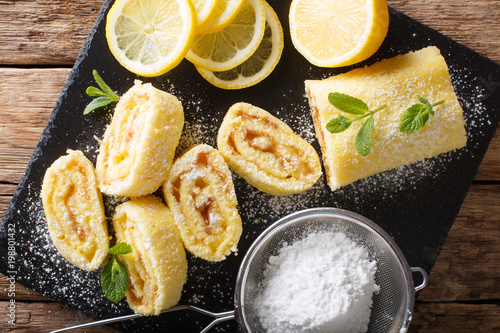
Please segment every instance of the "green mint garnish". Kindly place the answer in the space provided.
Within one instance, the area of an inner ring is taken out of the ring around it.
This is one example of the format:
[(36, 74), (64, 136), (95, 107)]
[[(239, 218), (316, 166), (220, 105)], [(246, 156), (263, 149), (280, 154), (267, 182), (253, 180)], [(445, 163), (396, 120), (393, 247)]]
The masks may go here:
[(430, 115), (434, 116), (434, 110), (432, 108), (445, 102), (442, 100), (436, 103), (432, 104), (425, 98), (418, 95), (416, 96), (422, 104), (414, 104), (407, 109), (401, 116), (400, 123), (400, 131), (406, 134), (410, 134), (415, 132), (423, 128), (429, 118), (429, 114)]
[(338, 117), (329, 121), (326, 126), (327, 130), (332, 133), (339, 133), (345, 131), (352, 123), (351, 119), (348, 118), (341, 115), (338, 115)]
[(368, 155), (371, 149), (371, 136), (373, 131), (374, 125), (374, 119), (371, 115), (361, 127), (356, 137), (355, 142), (355, 146), (357, 151), (360, 155), (364, 157)]
[[(383, 105), (371, 111), (365, 102), (357, 98), (341, 93), (336, 92), (328, 94), (328, 99), (331, 104), (338, 109), (343, 112), (359, 116), (354, 118), (349, 118), (339, 114), (336, 118), (332, 119), (327, 123), (326, 128), (330, 133), (340, 133), (348, 129), (353, 122), (369, 117), (360, 128), (355, 140), (355, 147), (357, 152), (363, 157), (368, 155), (371, 149), (371, 137), (375, 123), (373, 115), (388, 106)], [(432, 104), (422, 96), (416, 95), (420, 103), (410, 106), (402, 115), (400, 121), (400, 131), (407, 134), (413, 133), (423, 128), (430, 115), (434, 116), (434, 112), (433, 107), (444, 103), (444, 100)]]
[(371, 136), (374, 126), (374, 120), (373, 115), (386, 107), (386, 105), (383, 105), (371, 111), (367, 105), (362, 100), (348, 95), (335, 92), (328, 95), (328, 99), (331, 104), (341, 111), (355, 115), (359, 115), (359, 117), (353, 118), (348, 118), (342, 115), (338, 115), (338, 117), (330, 120), (326, 126), (327, 130), (332, 133), (339, 133), (345, 131), (354, 122), (369, 117), (367, 121), (362, 125), (356, 137), (355, 146), (358, 153), (362, 156), (367, 156), (371, 149)]
[(126, 243), (123, 243), (123, 242), (116, 245), (110, 249), (108, 249), (108, 252), (111, 254), (119, 254), (123, 255), (128, 254), (132, 252), (132, 247)]
[(107, 251), (112, 254), (112, 258), (105, 266), (101, 274), (101, 287), (107, 298), (113, 302), (119, 302), (125, 295), (129, 281), (127, 270), (124, 264), (116, 258), (116, 254), (128, 254), (132, 252), (131, 246), (125, 243), (119, 243)]
[(356, 115), (362, 115), (369, 111), (368, 106), (361, 100), (357, 98), (348, 95), (335, 92), (328, 95), (329, 102), (334, 106), (340, 110), (344, 112)]
[(99, 75), (96, 70), (92, 71), (94, 78), (100, 89), (93, 86), (89, 86), (86, 91), (87, 95), (93, 97), (97, 97), (89, 103), (85, 109), (83, 114), (85, 115), (97, 109), (108, 105), (111, 103), (119, 101), (120, 97), (113, 92), (111, 88), (107, 85)]

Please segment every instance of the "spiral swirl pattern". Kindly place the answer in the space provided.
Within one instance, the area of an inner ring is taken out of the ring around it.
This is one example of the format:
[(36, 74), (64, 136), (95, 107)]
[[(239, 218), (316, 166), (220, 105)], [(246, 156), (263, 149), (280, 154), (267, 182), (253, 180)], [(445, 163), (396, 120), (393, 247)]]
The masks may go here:
[(283, 122), (266, 111), (262, 109), (246, 103), (237, 103), (231, 107), (227, 113), (219, 130), (217, 142), (219, 150), (226, 160), (230, 168), (245, 179), (248, 183), (260, 190), (273, 195), (288, 195), (302, 192), (313, 186), (322, 174), (320, 160), (315, 150), (309, 143), (298, 136)]
[(104, 134), (96, 164), (96, 171), (99, 185), (103, 193), (119, 196), (136, 197), (150, 194), (157, 190), (165, 180), (172, 164), (176, 148), (178, 144), (184, 123), (184, 114), (182, 105), (176, 97), (166, 92), (156, 89), (150, 84), (143, 84), (137, 80), (135, 85), (125, 94), (121, 97), (116, 107), (112, 121)]
[(189, 149), (175, 161), (168, 179), (163, 188), (165, 199), (173, 212), (186, 249), (196, 256), (209, 261), (221, 261), (232, 252), (237, 250), (237, 245), (242, 232), (242, 223), (237, 208), (237, 201), (230, 171), (223, 158), (216, 149), (204, 144), (195, 146)]
[(132, 246), (132, 253), (125, 255), (119, 255), (118, 259), (123, 262), (129, 275), (129, 283), (126, 293), (127, 302), (134, 312), (146, 315), (158, 315), (163, 310), (173, 306), (179, 302), (187, 276), (187, 263), (185, 251), (171, 212), (159, 198), (152, 195), (133, 199), (118, 206), (113, 217), (113, 224), (117, 243), (124, 242)]
[(52, 241), (64, 258), (79, 268), (89, 271), (99, 268), (107, 255), (107, 249), (109, 245), (108, 232), (101, 192), (98, 188), (93, 165), (80, 151), (68, 150), (67, 155), (60, 157), (47, 169), (43, 180), (41, 196), (48, 227)]

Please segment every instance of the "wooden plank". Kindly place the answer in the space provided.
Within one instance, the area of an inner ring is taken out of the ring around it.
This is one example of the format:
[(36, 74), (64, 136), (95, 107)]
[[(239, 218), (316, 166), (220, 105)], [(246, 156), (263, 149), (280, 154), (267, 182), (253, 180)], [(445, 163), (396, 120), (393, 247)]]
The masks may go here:
[[(0, 99), (0, 183), (4, 182), (8, 183), (17, 184), (21, 178), (27, 164), (57, 100), (69, 74), (70, 69), (22, 69), (0, 68), (0, 95), (7, 97)], [(497, 133), (493, 140), (476, 177), (476, 180), (500, 180), (500, 138), (500, 133)]]
[(445, 35), (471, 48), (498, 63), (500, 63), (500, 40), (497, 33), (500, 29), (500, 2), (497, 0), (486, 0), (470, 2), (455, 0), (444, 1), (426, 0), (388, 0), (387, 3), (394, 8), (402, 12), (416, 20), (433, 28)]
[(102, 5), (103, 0), (80, 0), (76, 1), (54, 0), (16, 0), (12, 1), (0, 1), (0, 31), (2, 31), (2, 39), (10, 42), (0, 43), (0, 64), (19, 65), (54, 65), (72, 65), (76, 59), (88, 35)]
[(19, 182), (36, 145), (66, 81), (71, 69), (23, 69), (1, 68), (0, 72), (1, 78), (0, 82), (0, 104), (0, 182), (15, 183)]
[[(500, 225), (497, 220), (500, 215), (500, 185), (490, 185), (474, 184), (471, 189), (453, 226), (432, 271), (428, 285), (420, 295), (420, 300), (430, 302), (451, 302), (476, 301), (483, 300), (487, 301), (500, 299), (500, 241)], [(47, 300), (46, 298), (24, 287), (16, 285), (16, 299), (25, 300)], [(0, 300), (8, 300), (8, 280), (0, 274)]]
[(499, 180), (500, 172), (500, 132), (497, 128), (495, 135), (490, 144), (478, 171), (474, 180), (483, 181)]
[[(3, 38), (7, 38), (9, 43), (0, 43), (0, 64), (21, 65), (34, 65), (47, 64), (52, 65), (73, 64), (80, 50), (84, 43), (102, 5), (103, 0), (76, 0), (72, 1), (58, 0), (18, 0), (12, 1), (0, 0), (0, 30)], [(388, 4), (415, 19), (434, 28), (444, 34), (490, 58), (496, 62), (500, 62), (500, 40), (497, 35), (500, 28), (500, 2), (496, 0), (486, 0), (471, 2), (456, 0), (441, 1), (423, 0), (388, 0)]]
[(411, 333), (428, 332), (437, 333), (488, 332), (500, 332), (500, 306), (497, 304), (472, 304), (450, 303), (431, 303), (417, 302), (413, 315), (413, 319), (408, 332)]
[(14, 298), (16, 302), (21, 301), (30, 301), (28, 302), (38, 301), (51, 302), (52, 300), (42, 295), (37, 292), (17, 283), (12, 287), (11, 282), (4, 274), (0, 274), (0, 301), (9, 301)]
[(500, 215), (500, 185), (479, 185), (475, 184), (471, 189), (440, 253), (430, 276), (429, 283), (422, 292), (419, 299), (423, 301), (444, 302), (459, 302), (477, 300), (500, 300), (500, 235), (500, 225), (497, 220)]
[[(38, 302), (28, 303), (15, 301), (15, 317), (16, 321), (15, 325), (8, 324), (7, 320), (10, 309), (6, 308), (11, 304), (8, 302), (0, 302), (0, 330), (5, 333), (10, 332), (26, 333), (45, 332), (69, 326), (81, 324), (92, 321), (91, 319), (76, 311), (70, 309), (58, 303), (52, 302)], [(102, 333), (116, 333), (117, 331), (105, 326), (98, 326), (88, 328), (84, 330), (76, 330), (72, 332)]]
[[(424, 332), (443, 333), (452, 332), (456, 333), (467, 332), (498, 332), (500, 328), (500, 306), (496, 304), (472, 304), (450, 303), (433, 303), (417, 302), (414, 310), (412, 323), (409, 330), (410, 333)], [(1, 324), (2, 332), (47, 332), (54, 329), (75, 325), (91, 321), (90, 319), (79, 313), (57, 303), (36, 302), (32, 303), (16, 302), (16, 326), (10, 326), (2, 320)], [(105, 326), (100, 326), (83, 330), (89, 333), (113, 333), (117, 331)], [(0, 318), (7, 318), (9, 302), (0, 302)], [(84, 332), (82, 330), (73, 332)]]

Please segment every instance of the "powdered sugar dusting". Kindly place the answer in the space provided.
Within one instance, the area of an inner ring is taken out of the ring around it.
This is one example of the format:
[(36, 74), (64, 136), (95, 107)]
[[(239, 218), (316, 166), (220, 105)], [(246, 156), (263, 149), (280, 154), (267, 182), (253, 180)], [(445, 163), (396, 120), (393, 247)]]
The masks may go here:
[(319, 232), (310, 234), (303, 239), (290, 244), (285, 244), (276, 256), (271, 256), (263, 273), (264, 277), (254, 305), (257, 310), (262, 327), (269, 333), (287, 332), (292, 333), (314, 332), (335, 333), (353, 333), (366, 332), (370, 318), (372, 295), (380, 289), (375, 282), (376, 262), (370, 260), (366, 249), (352, 241), (343, 232)]

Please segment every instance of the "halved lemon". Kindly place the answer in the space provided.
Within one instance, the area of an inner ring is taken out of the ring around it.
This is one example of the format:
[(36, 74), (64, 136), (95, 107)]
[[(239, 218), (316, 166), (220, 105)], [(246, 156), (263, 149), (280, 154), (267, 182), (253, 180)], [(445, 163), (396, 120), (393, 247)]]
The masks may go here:
[(202, 34), (213, 33), (221, 30), (228, 25), (236, 16), (242, 7), (246, 0), (216, 0), (215, 9), (214, 7), (213, 13), (208, 21), (203, 24), (199, 24), (197, 31), (198, 34)]
[(168, 71), (177, 65), (183, 58), (191, 45), (194, 34), (194, 30), (196, 22), (196, 13), (190, 0), (117, 0), (113, 5), (108, 13), (106, 25), (106, 36), (109, 48), (119, 63), (133, 73), (144, 76), (158, 76)]
[(389, 24), (389, 16), (386, 0), (293, 0), (290, 9), (289, 16), (290, 30), (292, 41), (296, 49), (312, 64), (322, 67), (337, 67), (351, 65), (362, 61), (368, 58), (376, 52), (382, 43), (387, 33)]
[(230, 70), (219, 72), (208, 71), (201, 68), (197, 68), (198, 72), (209, 82), (215, 86), (224, 89), (240, 89), (255, 85), (267, 77), (274, 69), (280, 60), (284, 45), (284, 39), (282, 26), (277, 15), (271, 6), (265, 1), (266, 26), (263, 38), (259, 46), (252, 56), (240, 65)]
[(212, 34), (196, 35), (191, 48), (185, 57), (197, 67), (213, 71), (224, 71), (235, 67), (239, 65), (249, 58), (255, 51), (259, 45), (263, 37), (265, 28), (265, 20), (264, 0), (246, 0), (242, 8), (238, 14), (227, 27), (220, 31)]
[(213, 15), (215, 15), (215, 10), (217, 7), (219, 1), (217, 0), (191, 0), (192, 3), (195, 8), (197, 20), (197, 23), (198, 27), (202, 26), (210, 20), (211, 20)]

